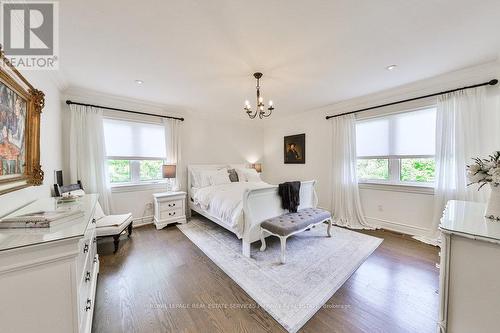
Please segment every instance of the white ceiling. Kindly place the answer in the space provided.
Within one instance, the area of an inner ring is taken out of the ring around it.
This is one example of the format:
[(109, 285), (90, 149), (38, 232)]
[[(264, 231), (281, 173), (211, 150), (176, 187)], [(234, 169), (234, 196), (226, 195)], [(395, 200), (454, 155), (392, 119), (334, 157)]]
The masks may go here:
[[(494, 59), (500, 53), (500, 0), (471, 0), (324, 0), (252, 0), (180, 0), (176, 1), (130, 0), (65, 0), (60, 2), (60, 45), (61, 73), (70, 88), (76, 87), (169, 105), (201, 112), (243, 115), (243, 100), (248, 99), (255, 106), (255, 82), (251, 73), (261, 70), (264, 74), (261, 84), (264, 97), (274, 99), (277, 115), (291, 114), (374, 92)], [(390, 72), (384, 68), (391, 64), (398, 64), (397, 70)], [(134, 83), (136, 79), (144, 80), (142, 87)]]

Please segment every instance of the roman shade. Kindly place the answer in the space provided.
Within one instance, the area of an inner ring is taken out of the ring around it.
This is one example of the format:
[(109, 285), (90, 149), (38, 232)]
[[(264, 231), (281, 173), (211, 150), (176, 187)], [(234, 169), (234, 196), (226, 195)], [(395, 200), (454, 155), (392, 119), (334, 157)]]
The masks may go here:
[(161, 124), (141, 122), (136, 122), (113, 119), (104, 119), (104, 132), (106, 151), (106, 155), (108, 159), (127, 159), (131, 160), (136, 159), (140, 160), (149, 159), (162, 160), (166, 159), (165, 132), (165, 127)]
[(427, 108), (419, 110), (395, 114), (371, 119), (358, 121), (356, 125), (356, 147), (358, 157), (381, 157), (392, 156), (396, 157), (415, 156), (433, 156), (435, 153), (436, 108)]

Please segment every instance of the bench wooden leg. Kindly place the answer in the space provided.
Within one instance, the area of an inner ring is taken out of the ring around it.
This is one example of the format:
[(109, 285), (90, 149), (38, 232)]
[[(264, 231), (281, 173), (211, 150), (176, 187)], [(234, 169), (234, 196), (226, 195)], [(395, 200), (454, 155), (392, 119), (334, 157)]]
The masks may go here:
[(130, 237), (132, 233), (132, 231), (133, 223), (131, 222), (128, 227), (128, 237)]
[(261, 244), (260, 251), (265, 251), (266, 247), (266, 243), (264, 233), (265, 233), (264, 229), (261, 229), (261, 236), (260, 234)]
[(286, 244), (286, 237), (281, 237), (280, 235), (281, 250), (281, 254), (280, 259), (282, 264), (285, 264), (286, 256), (285, 258)]
[(118, 249), (119, 243), (120, 234), (116, 235), (113, 236), (114, 242), (114, 253), (116, 253)]
[(331, 233), (332, 223), (332, 219), (330, 219), (329, 218), (327, 231), (328, 237), (332, 237)]

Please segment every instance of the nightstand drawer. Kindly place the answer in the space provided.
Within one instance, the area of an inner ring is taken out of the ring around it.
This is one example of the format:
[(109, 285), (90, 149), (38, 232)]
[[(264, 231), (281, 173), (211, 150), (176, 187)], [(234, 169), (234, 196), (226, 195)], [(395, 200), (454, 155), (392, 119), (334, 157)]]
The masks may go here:
[(172, 209), (160, 212), (160, 219), (165, 219), (181, 217), (185, 215), (183, 210), (182, 208), (178, 208), (174, 209), (172, 207)]
[(161, 212), (168, 211), (172, 211), (178, 209), (182, 209), (183, 205), (183, 200), (174, 200), (170, 201), (160, 202), (160, 210)]

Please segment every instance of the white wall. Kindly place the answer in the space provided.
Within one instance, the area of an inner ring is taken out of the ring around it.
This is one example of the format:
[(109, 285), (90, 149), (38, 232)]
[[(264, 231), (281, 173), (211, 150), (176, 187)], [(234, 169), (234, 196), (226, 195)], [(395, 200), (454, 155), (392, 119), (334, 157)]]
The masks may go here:
[(61, 120), (60, 93), (52, 72), (45, 71), (24, 71), (23, 74), (34, 87), (45, 93), (45, 106), (42, 112), (41, 119), (41, 135), (40, 139), (41, 149), (41, 165), (45, 175), (43, 184), (42, 186), (30, 187), (0, 196), (0, 217), (22, 206), (39, 198), (51, 196), (51, 189), (54, 182), (54, 170), (59, 170), (62, 166), (61, 127)]
[[(64, 99), (146, 112), (158, 114), (165, 114), (184, 117), (186, 119), (182, 124), (181, 150), (182, 160), (178, 170), (182, 173), (182, 186), (184, 190), (187, 183), (187, 174), (186, 169), (188, 164), (233, 163), (254, 163), (261, 160), (263, 153), (263, 129), (257, 121), (247, 121), (236, 118), (213, 117), (205, 115), (199, 115), (195, 111), (183, 110), (174, 106), (165, 106), (143, 101), (102, 94), (80, 89), (70, 89), (65, 92)], [(153, 200), (151, 194), (165, 191), (165, 185), (154, 185), (156, 186), (128, 188), (112, 192), (112, 208), (114, 213), (121, 213), (132, 212), (135, 219), (144, 217), (147, 221), (152, 214), (151, 204)], [(68, 107), (64, 106), (64, 124), (68, 121)], [(133, 118), (138, 117), (129, 114), (117, 113), (122, 117)], [(65, 163), (65, 176), (69, 174), (67, 163)], [(152, 121), (158, 121), (157, 117), (145, 117)], [(65, 145), (63, 154), (67, 156), (67, 149)]]
[[(404, 99), (419, 96), (476, 83), (487, 81), (500, 76), (500, 64), (496, 62), (469, 68), (378, 93), (346, 101), (315, 110), (308, 111), (299, 115), (282, 118), (275, 118), (266, 123), (264, 134), (264, 152), (263, 177), (267, 182), (276, 183), (288, 180), (299, 180), (316, 179), (319, 205), (331, 210), (332, 193), (331, 188), (331, 162), (332, 158), (331, 147), (331, 122), (326, 120), (324, 116)], [(428, 193), (416, 193), (412, 191), (404, 191), (400, 188), (396, 191), (385, 186), (384, 190), (366, 186), (361, 188), (360, 193), (364, 212), (369, 221), (373, 225), (413, 235), (427, 236), (431, 230), (433, 215), (433, 195)], [(284, 165), (283, 160), (283, 136), (306, 133), (306, 165)], [(385, 111), (380, 109), (371, 113)]]

